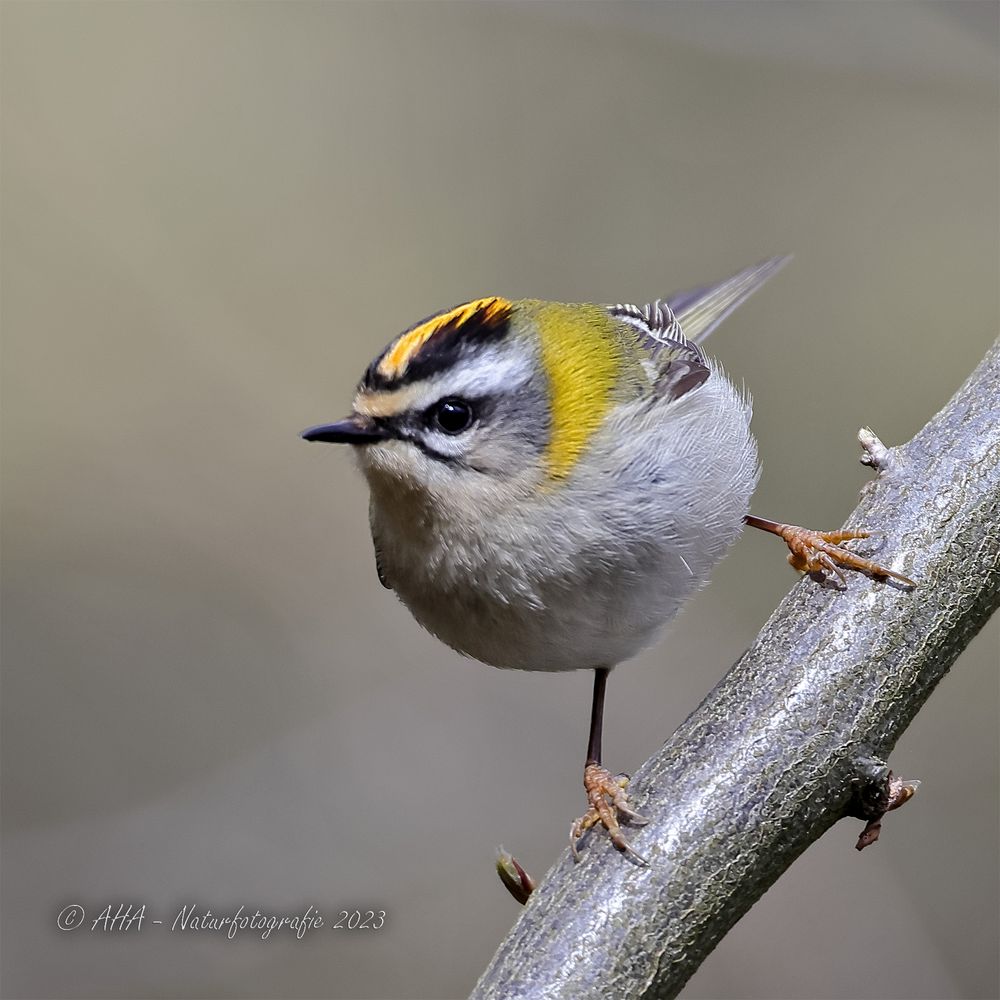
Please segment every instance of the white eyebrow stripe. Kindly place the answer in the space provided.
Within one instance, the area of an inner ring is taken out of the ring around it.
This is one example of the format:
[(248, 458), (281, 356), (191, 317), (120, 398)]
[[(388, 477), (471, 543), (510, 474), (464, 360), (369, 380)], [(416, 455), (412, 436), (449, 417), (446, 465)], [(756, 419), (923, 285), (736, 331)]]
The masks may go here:
[(526, 349), (513, 350), (508, 343), (503, 348), (495, 346), (484, 347), (474, 354), (465, 355), (455, 366), (430, 378), (401, 386), (397, 389), (374, 392), (360, 392), (355, 399), (354, 408), (357, 413), (373, 417), (389, 417), (411, 410), (421, 410), (448, 396), (463, 396), (478, 397), (496, 395), (513, 390), (530, 380), (536, 370), (530, 355)]
[(473, 355), (468, 355), (449, 371), (442, 373), (427, 383), (428, 387), (433, 386), (441, 393), (460, 395), (491, 395), (520, 386), (532, 377), (535, 369), (530, 356), (526, 350), (512, 350), (508, 343), (502, 347), (496, 346), (485, 347)]

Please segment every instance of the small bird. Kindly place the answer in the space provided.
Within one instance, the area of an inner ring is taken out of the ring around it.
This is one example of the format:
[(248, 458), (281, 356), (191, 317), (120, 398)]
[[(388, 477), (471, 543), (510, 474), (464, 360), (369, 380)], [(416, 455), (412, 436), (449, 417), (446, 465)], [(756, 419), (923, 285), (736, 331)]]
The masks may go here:
[(750, 432), (751, 403), (699, 346), (710, 333), (789, 259), (777, 256), (741, 271), (727, 280), (640, 306), (575, 304), (486, 296), (437, 313), (403, 332), (371, 363), (358, 385), (350, 417), (303, 431), (305, 440), (351, 444), (370, 488), (370, 523), (379, 580), (402, 600), (420, 624), (454, 650), (495, 667), (550, 671), (592, 669), (596, 678), (584, 781), (589, 809), (571, 828), (573, 853), (585, 831), (600, 824), (617, 848), (641, 860), (621, 830), (620, 821), (645, 822), (627, 803), (625, 777), (612, 775), (602, 764), (602, 717), (608, 671), (649, 645), (695, 591), (699, 590), (747, 523), (784, 537), (794, 567), (811, 573), (841, 575), (840, 565), (911, 582), (837, 545), (866, 532), (817, 532), (748, 515), (759, 472), (756, 444)]

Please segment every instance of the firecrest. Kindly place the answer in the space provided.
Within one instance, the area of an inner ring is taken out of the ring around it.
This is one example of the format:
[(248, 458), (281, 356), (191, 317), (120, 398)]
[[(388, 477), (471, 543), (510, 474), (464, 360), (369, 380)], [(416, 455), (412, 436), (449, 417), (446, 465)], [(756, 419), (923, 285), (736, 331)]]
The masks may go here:
[[(379, 579), (399, 596), (419, 623), (456, 651), (498, 667), (532, 670), (595, 670), (594, 703), (585, 777), (590, 811), (573, 825), (572, 844), (592, 825), (604, 825), (617, 848), (633, 853), (618, 820), (643, 821), (628, 807), (623, 782), (601, 766), (601, 721), (607, 672), (652, 642), (689, 596), (699, 589), (740, 533), (759, 474), (749, 400), (705, 354), (700, 343), (788, 260), (778, 256), (746, 269), (727, 280), (642, 306), (572, 304), (485, 296), (433, 315), (396, 337), (368, 368), (357, 389), (350, 417), (302, 432), (305, 440), (351, 444), (370, 488), (370, 521)], [(786, 536), (800, 569), (832, 570), (850, 554), (832, 544), (853, 534)], [(785, 535), (803, 530), (752, 517), (748, 523)]]

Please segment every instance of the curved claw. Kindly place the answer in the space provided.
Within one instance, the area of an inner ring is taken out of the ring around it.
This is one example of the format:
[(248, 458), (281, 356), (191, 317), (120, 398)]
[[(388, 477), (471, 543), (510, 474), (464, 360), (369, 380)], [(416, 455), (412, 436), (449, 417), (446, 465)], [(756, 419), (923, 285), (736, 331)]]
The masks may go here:
[(649, 820), (630, 808), (624, 791), (629, 779), (625, 775), (613, 776), (601, 765), (591, 763), (585, 768), (584, 783), (590, 807), (586, 813), (572, 824), (570, 835), (570, 847), (574, 860), (579, 860), (579, 844), (585, 834), (594, 826), (601, 825), (607, 830), (612, 843), (618, 850), (631, 856), (642, 864), (648, 864), (647, 860), (634, 849), (626, 838), (619, 823), (619, 817), (635, 825), (645, 825)]

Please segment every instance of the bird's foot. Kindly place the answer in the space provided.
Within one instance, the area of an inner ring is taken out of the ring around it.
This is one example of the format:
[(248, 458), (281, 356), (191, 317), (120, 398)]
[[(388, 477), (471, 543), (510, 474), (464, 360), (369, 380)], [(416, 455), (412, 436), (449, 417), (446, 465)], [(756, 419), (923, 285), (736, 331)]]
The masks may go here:
[(891, 577), (910, 587), (916, 587), (915, 582), (903, 575), (882, 566), (843, 547), (841, 542), (872, 537), (872, 532), (860, 530), (815, 531), (795, 525), (781, 523), (747, 514), (745, 521), (748, 525), (776, 534), (784, 540), (789, 549), (788, 561), (797, 570), (827, 578), (834, 575), (846, 586), (846, 578), (841, 568), (858, 570), (879, 578)]
[(619, 818), (635, 825), (645, 825), (648, 821), (629, 807), (625, 791), (629, 778), (625, 775), (613, 775), (598, 763), (588, 763), (585, 768), (584, 783), (590, 807), (587, 813), (575, 821), (571, 828), (570, 845), (574, 860), (579, 860), (579, 843), (586, 832), (599, 824), (606, 829), (613, 845), (620, 851), (629, 855), (645, 865), (648, 861), (632, 848), (621, 829)]

